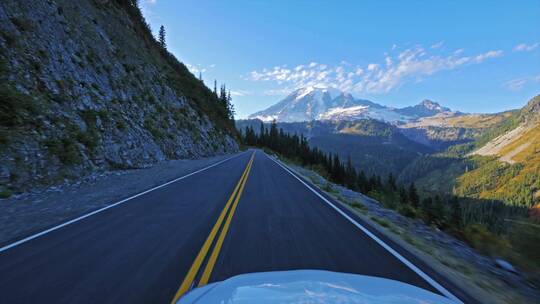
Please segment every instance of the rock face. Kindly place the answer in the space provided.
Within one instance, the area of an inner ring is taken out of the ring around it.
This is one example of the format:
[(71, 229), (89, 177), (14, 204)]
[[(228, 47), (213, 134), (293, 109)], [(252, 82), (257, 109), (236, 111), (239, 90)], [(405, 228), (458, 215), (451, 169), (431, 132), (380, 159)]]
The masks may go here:
[(213, 93), (170, 54), (157, 44), (137, 7), (130, 1), (83, 0), (79, 1), (59, 0), (55, 1), (3, 0), (0, 10), (0, 186), (23, 191), (38, 183), (49, 184), (66, 178), (81, 176), (97, 169), (135, 168), (147, 166), (166, 159), (192, 158), (236, 151), (238, 147), (233, 123)]

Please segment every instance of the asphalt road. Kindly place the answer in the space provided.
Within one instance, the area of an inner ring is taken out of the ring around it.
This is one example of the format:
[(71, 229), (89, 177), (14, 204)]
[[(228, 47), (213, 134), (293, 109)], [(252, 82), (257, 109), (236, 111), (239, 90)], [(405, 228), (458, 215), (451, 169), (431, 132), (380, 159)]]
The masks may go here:
[(319, 269), (376, 276), (402, 281), (443, 295), (448, 291), (468, 303), (474, 301), (438, 274), (364, 223), (347, 209), (327, 197), (268, 157), (261, 151), (252, 150), (241, 154), (215, 166), (131, 199), (112, 207), (11, 247), (0, 248), (0, 303), (168, 303), (194, 286), (222, 280), (238, 274), (266, 271), (301, 269)]

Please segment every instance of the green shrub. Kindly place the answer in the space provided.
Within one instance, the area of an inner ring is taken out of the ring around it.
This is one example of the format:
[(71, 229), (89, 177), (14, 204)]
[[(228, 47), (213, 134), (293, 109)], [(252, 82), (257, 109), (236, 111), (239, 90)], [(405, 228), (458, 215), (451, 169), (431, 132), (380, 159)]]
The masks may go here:
[(126, 124), (122, 119), (119, 119), (116, 121), (116, 125), (117, 129), (121, 130), (125, 130), (126, 128)]
[(3, 148), (5, 148), (7, 144), (8, 144), (10, 139), (8, 131), (2, 130), (0, 130), (0, 151)]
[(14, 47), (17, 41), (16, 38), (16, 36), (11, 33), (6, 31), (0, 30), (0, 35), (6, 42), (8, 46), (13, 47)]
[(144, 128), (150, 132), (155, 139), (161, 139), (165, 138), (165, 135), (163, 131), (157, 127), (155, 122), (151, 118), (147, 118), (144, 122)]
[(0, 126), (13, 127), (18, 127), (26, 125), (33, 120), (33, 116), (38, 115), (38, 109), (31, 97), (21, 93), (12, 86), (7, 84), (2, 84), (0, 87)]
[(503, 256), (510, 248), (510, 243), (504, 237), (496, 235), (488, 230), (485, 226), (478, 224), (474, 224), (466, 227), (463, 232), (464, 236), (468, 242), (468, 243), (481, 252), (493, 256)]
[(81, 143), (85, 145), (90, 151), (94, 151), (94, 149), (98, 146), (99, 142), (99, 136), (98, 132), (94, 129), (89, 129), (85, 132), (78, 132), (76, 135), (77, 140)]
[(0, 55), (0, 79), (4, 79), (8, 75), (9, 69), (8, 61), (3, 57), (5, 56)]
[(381, 218), (372, 216), (372, 217), (369, 218), (374, 221), (380, 225), (380, 226), (385, 227), (389, 227), (390, 225), (387, 221)]
[(417, 212), (415, 209), (408, 205), (402, 204), (401, 203), (398, 207), (397, 211), (401, 214), (407, 217), (414, 218), (418, 217), (417, 216)]
[(81, 159), (78, 148), (76, 143), (72, 138), (65, 137), (61, 139), (50, 139), (45, 141), (44, 143), (47, 148), (51, 154), (57, 156), (62, 163), (68, 165), (72, 165), (80, 163)]
[(18, 30), (22, 32), (24, 31), (28, 31), (32, 29), (32, 27), (28, 20), (23, 19), (18, 17), (11, 17), (10, 20), (17, 28)]
[(355, 200), (350, 204), (353, 208), (357, 209), (366, 210), (368, 209), (361, 203)]
[(131, 65), (132, 64), (123, 63), (123, 66), (126, 72), (129, 73), (133, 72), (135, 70), (135, 66)]
[(91, 128), (96, 128), (97, 119), (99, 116), (99, 118), (102, 122), (103, 123), (109, 123), (110, 121), (110, 117), (107, 111), (105, 110), (84, 110), (80, 112), (80, 115), (85, 122), (88, 127)]
[(0, 193), (0, 199), (5, 199), (11, 197), (12, 193), (12, 191), (11, 190), (6, 188), (6, 189), (1, 190)]
[(49, 57), (47, 52), (45, 50), (41, 49), (40, 49), (36, 52), (38, 52), (38, 56), (42, 59), (44, 60), (48, 60)]
[(510, 238), (510, 242), (517, 252), (528, 260), (534, 263), (536, 267), (540, 267), (540, 224), (537, 222), (529, 221), (527, 222), (517, 223), (511, 233)]

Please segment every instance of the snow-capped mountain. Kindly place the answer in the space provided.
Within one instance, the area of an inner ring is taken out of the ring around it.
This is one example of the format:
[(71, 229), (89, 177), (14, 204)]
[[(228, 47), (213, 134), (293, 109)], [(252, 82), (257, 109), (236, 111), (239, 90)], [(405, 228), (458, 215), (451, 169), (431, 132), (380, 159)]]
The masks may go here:
[(442, 113), (457, 114), (449, 109), (441, 106), (437, 103), (429, 100), (424, 100), (420, 104), (399, 109), (385, 106), (366, 100), (354, 98), (351, 94), (332, 88), (308, 87), (298, 89), (276, 104), (262, 111), (257, 112), (247, 117), (250, 119), (259, 119), (263, 121), (297, 122), (301, 121), (322, 120), (352, 120), (369, 118), (394, 123), (403, 123), (413, 121), (420, 118), (436, 115)]
[(409, 106), (404, 108), (398, 109), (396, 111), (404, 115), (416, 117), (421, 118), (419, 117), (424, 117), (433, 116), (442, 113), (453, 112), (449, 108), (443, 107), (437, 103), (426, 99), (417, 105), (413, 106)]
[(309, 121), (322, 119), (322, 115), (335, 108), (347, 108), (359, 106), (372, 107), (381, 107), (369, 101), (355, 99), (351, 94), (345, 93), (333, 88), (327, 88), (305, 87), (297, 90), (293, 92), (284, 99), (276, 104), (262, 111), (250, 115), (249, 118), (254, 119), (259, 119), (265, 121), (270, 121), (275, 120), (283, 122)]

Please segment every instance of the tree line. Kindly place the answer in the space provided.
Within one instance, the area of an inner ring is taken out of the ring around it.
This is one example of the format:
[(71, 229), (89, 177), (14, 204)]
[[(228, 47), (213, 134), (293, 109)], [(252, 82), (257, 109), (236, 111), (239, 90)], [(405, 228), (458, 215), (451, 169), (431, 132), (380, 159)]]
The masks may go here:
[(378, 175), (367, 176), (362, 170), (358, 170), (354, 167), (350, 158), (344, 163), (337, 154), (326, 153), (315, 147), (310, 147), (308, 140), (303, 134), (287, 134), (274, 122), (268, 127), (261, 123), (258, 133), (250, 125), (240, 132), (244, 144), (270, 150), (286, 158), (318, 173), (326, 179), (373, 198), (388, 208), (393, 209), (405, 216), (420, 219), (428, 225), (434, 226), (458, 237), (482, 252), (491, 255), (499, 255), (503, 253), (514, 262), (530, 267), (540, 267), (540, 244), (535, 222), (516, 226), (508, 224), (508, 220), (527, 221), (527, 208), (506, 205), (502, 202), (444, 195), (428, 195), (420, 196), (414, 182), (405, 185), (397, 183), (394, 175), (390, 174), (384, 178)]
[(247, 126), (241, 133), (244, 144), (269, 149), (284, 157), (314, 170), (332, 182), (346, 187), (350, 189), (370, 196), (378, 200), (386, 206), (397, 210), (404, 215), (411, 217), (420, 217), (428, 224), (437, 226), (441, 228), (462, 226), (461, 205), (456, 197), (448, 196), (442, 196), (426, 197), (421, 199), (414, 182), (406, 185), (397, 184), (395, 176), (391, 173), (385, 177), (374, 174), (367, 176), (364, 171), (355, 168), (350, 157), (344, 163), (337, 154), (326, 153), (315, 147), (310, 147), (307, 138), (302, 134), (292, 134), (286, 133), (274, 122), (268, 127), (261, 123), (258, 133), (252, 126)]

